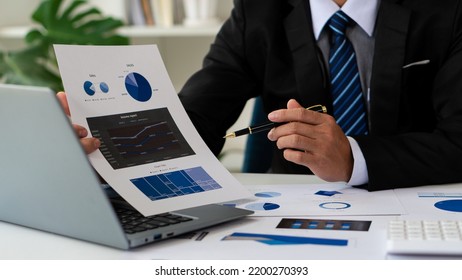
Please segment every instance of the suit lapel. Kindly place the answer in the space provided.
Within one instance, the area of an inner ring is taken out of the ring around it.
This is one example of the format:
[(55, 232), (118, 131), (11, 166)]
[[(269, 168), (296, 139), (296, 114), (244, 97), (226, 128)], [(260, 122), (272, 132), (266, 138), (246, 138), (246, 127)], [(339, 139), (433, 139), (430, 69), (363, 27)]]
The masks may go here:
[(369, 132), (373, 133), (378, 130), (382, 134), (393, 133), (397, 126), (398, 120), (402, 79), (402, 67), (404, 62), (405, 52), (405, 47), (410, 17), (410, 11), (393, 3), (394, 1), (388, 1), (382, 0), (377, 19), (376, 31), (375, 48), (371, 80), (370, 99), (370, 118), (372, 125)]
[(306, 0), (288, 0), (288, 3), (293, 7), (284, 21), (284, 26), (287, 38), (293, 59), (294, 67), (294, 72), (296, 76), (297, 86), (299, 96), (298, 100), (305, 106), (309, 106), (315, 104), (331, 104), (330, 99), (326, 93), (328, 78), (326, 71), (323, 71), (322, 65), (322, 56), (317, 49), (312, 27), (311, 18), (311, 14), (309, 10), (309, 6)]

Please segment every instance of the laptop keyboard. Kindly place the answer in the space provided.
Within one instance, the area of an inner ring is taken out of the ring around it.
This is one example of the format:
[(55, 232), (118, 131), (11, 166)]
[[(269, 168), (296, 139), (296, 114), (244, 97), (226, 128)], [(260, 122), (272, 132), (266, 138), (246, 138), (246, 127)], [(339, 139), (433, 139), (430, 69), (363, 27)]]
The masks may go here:
[(178, 215), (170, 213), (165, 213), (146, 217), (134, 209), (129, 209), (118, 205), (114, 205), (116, 213), (118, 217), (122, 224), (125, 233), (130, 234), (141, 232), (171, 225), (186, 222), (194, 220), (188, 217)]

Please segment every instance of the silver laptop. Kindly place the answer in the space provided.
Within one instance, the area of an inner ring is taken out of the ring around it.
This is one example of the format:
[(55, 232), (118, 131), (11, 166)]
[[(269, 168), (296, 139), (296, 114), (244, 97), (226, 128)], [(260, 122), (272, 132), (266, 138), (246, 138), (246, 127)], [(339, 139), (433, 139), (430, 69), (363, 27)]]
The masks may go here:
[(131, 248), (249, 215), (251, 211), (218, 205), (207, 205), (183, 210), (172, 213), (163, 213), (150, 217), (143, 217), (127, 203), (108, 188), (102, 186), (79, 142), (70, 124), (53, 92), (46, 88), (8, 85), (0, 85), (0, 220), (24, 226), (123, 249)]

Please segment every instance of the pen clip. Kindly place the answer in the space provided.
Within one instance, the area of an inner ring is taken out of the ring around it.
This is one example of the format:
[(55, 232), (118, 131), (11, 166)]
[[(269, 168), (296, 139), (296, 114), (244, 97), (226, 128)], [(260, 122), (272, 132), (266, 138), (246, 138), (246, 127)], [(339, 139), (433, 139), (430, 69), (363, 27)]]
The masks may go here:
[(309, 110), (318, 112), (323, 113), (327, 113), (327, 109), (326, 106), (318, 104), (316, 105), (314, 105), (306, 108), (306, 110)]

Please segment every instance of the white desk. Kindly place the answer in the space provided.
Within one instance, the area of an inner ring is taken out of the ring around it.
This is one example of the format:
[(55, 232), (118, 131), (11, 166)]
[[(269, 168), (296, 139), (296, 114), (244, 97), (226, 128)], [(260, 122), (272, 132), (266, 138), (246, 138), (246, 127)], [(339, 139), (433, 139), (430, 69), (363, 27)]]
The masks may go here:
[[(178, 254), (173, 258), (186, 259), (193, 258), (204, 259), (225, 258), (218, 252), (181, 252), (181, 246), (177, 245), (186, 241), (174, 239), (163, 241), (130, 251), (125, 251), (86, 242), (74, 239), (6, 223), (0, 221), (0, 259), (146, 259), (171, 258), (166, 252), (173, 246), (180, 247)], [(236, 178), (245, 185), (317, 184), (325, 182), (313, 176), (297, 175), (251, 174), (235, 174)], [(385, 233), (385, 226), (388, 220), (395, 217), (389, 216), (374, 218), (375, 233), (374, 237), (379, 236), (381, 240), (369, 240), (371, 246), (370, 253), (364, 252), (359, 255), (350, 255), (348, 251), (332, 253), (332, 258), (339, 259), (369, 259), (386, 258), (384, 241)], [(311, 252), (307, 253), (306, 258), (317, 258), (326, 259), (330, 249), (319, 245), (318, 249), (308, 248)], [(247, 223), (255, 223), (257, 219), (266, 219), (268, 218), (245, 218), (238, 221), (228, 223), (222, 226), (229, 229)], [(243, 251), (242, 259), (250, 258), (273, 259), (278, 259), (278, 256), (264, 255), (268, 257)], [(454, 186), (462, 193), (462, 184)], [(282, 258), (291, 258), (290, 255), (282, 255)], [(462, 219), (462, 214), (457, 214), (456, 218)], [(268, 219), (280, 220), (280, 218), (272, 217)], [(298, 250), (299, 246), (293, 246), (294, 250)], [(238, 254), (229, 258), (239, 258)], [(346, 220), (353, 217), (341, 217)], [(367, 232), (362, 235), (367, 239)], [(357, 216), (353, 219), (362, 219)], [(313, 250), (320, 250), (314, 253)]]

